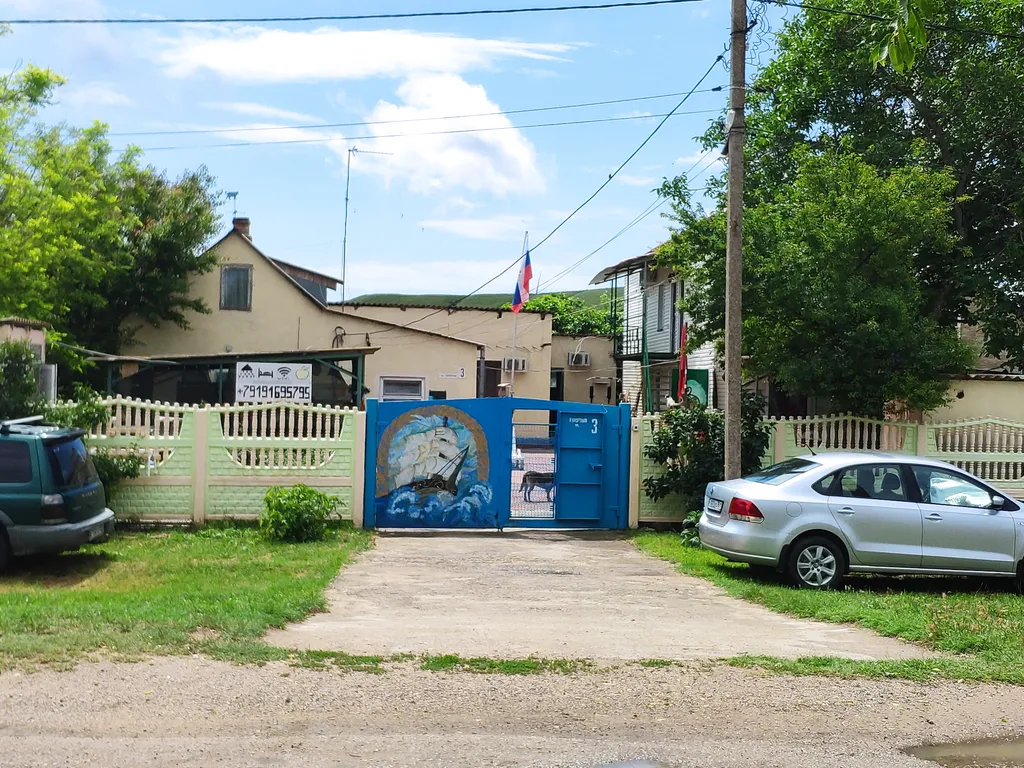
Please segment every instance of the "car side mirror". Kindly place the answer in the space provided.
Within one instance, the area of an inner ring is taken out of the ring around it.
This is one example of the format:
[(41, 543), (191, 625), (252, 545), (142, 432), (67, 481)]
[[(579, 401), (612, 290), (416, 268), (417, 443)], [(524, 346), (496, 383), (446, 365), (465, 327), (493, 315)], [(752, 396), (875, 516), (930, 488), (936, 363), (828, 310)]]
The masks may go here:
[(1004, 506), (1005, 500), (1003, 497), (993, 495), (991, 498), (991, 508), (994, 510), (999, 510)]

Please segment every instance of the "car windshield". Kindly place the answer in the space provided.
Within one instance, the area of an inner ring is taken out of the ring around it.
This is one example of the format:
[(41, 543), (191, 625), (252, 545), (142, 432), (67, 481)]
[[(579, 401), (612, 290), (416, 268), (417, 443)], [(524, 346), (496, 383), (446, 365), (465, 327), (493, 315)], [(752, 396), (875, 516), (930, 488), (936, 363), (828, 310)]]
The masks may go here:
[(58, 484), (69, 489), (81, 488), (99, 481), (98, 474), (83, 442), (79, 437), (53, 444), (48, 447), (55, 479)]
[(773, 485), (780, 485), (807, 471), (820, 466), (820, 464), (804, 459), (790, 459), (760, 470), (743, 478), (749, 481)]

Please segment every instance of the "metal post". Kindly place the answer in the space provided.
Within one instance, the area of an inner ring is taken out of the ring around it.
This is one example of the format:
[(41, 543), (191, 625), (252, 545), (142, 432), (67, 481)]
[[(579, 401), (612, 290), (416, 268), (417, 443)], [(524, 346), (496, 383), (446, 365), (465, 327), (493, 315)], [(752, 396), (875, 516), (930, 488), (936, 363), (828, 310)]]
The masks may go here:
[(518, 312), (514, 312), (512, 344), (512, 363), (510, 383), (509, 394), (511, 398), (515, 396), (514, 384), (515, 382), (515, 366), (517, 339), (517, 334)]
[(348, 148), (347, 161), (344, 218), (341, 272), (340, 293), (341, 302), (344, 303), (345, 299), (345, 288), (347, 257), (347, 235), (349, 208), (349, 199), (351, 168), (351, 162), (353, 153), (359, 150), (355, 147)]
[(745, 87), (745, 66), (747, 23), (746, 0), (732, 0), (731, 69), (730, 108), (727, 123), (728, 178), (728, 210), (725, 311), (725, 455), (724, 476), (726, 480), (737, 478), (741, 473), (741, 466), (742, 296), (744, 155), (745, 122), (744, 115)]

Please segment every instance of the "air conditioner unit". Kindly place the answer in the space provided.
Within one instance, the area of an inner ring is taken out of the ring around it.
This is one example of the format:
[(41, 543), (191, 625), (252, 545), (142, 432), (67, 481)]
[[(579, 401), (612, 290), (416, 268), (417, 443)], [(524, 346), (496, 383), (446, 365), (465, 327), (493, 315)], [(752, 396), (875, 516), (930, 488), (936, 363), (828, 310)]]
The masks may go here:
[(527, 362), (526, 358), (520, 357), (507, 357), (503, 359), (503, 370), (507, 371), (524, 372), (527, 370)]
[(590, 355), (586, 352), (570, 352), (568, 355), (568, 366), (571, 368), (589, 368), (591, 364)]

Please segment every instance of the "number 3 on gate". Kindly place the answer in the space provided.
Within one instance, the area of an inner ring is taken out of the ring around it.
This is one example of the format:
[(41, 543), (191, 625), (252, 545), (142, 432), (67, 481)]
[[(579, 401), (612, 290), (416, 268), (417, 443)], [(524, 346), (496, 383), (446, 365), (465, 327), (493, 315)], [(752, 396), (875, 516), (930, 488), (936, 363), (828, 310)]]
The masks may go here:
[(598, 434), (598, 427), (599, 421), (595, 418), (591, 420), (591, 425), (592, 427), (591, 434)]

